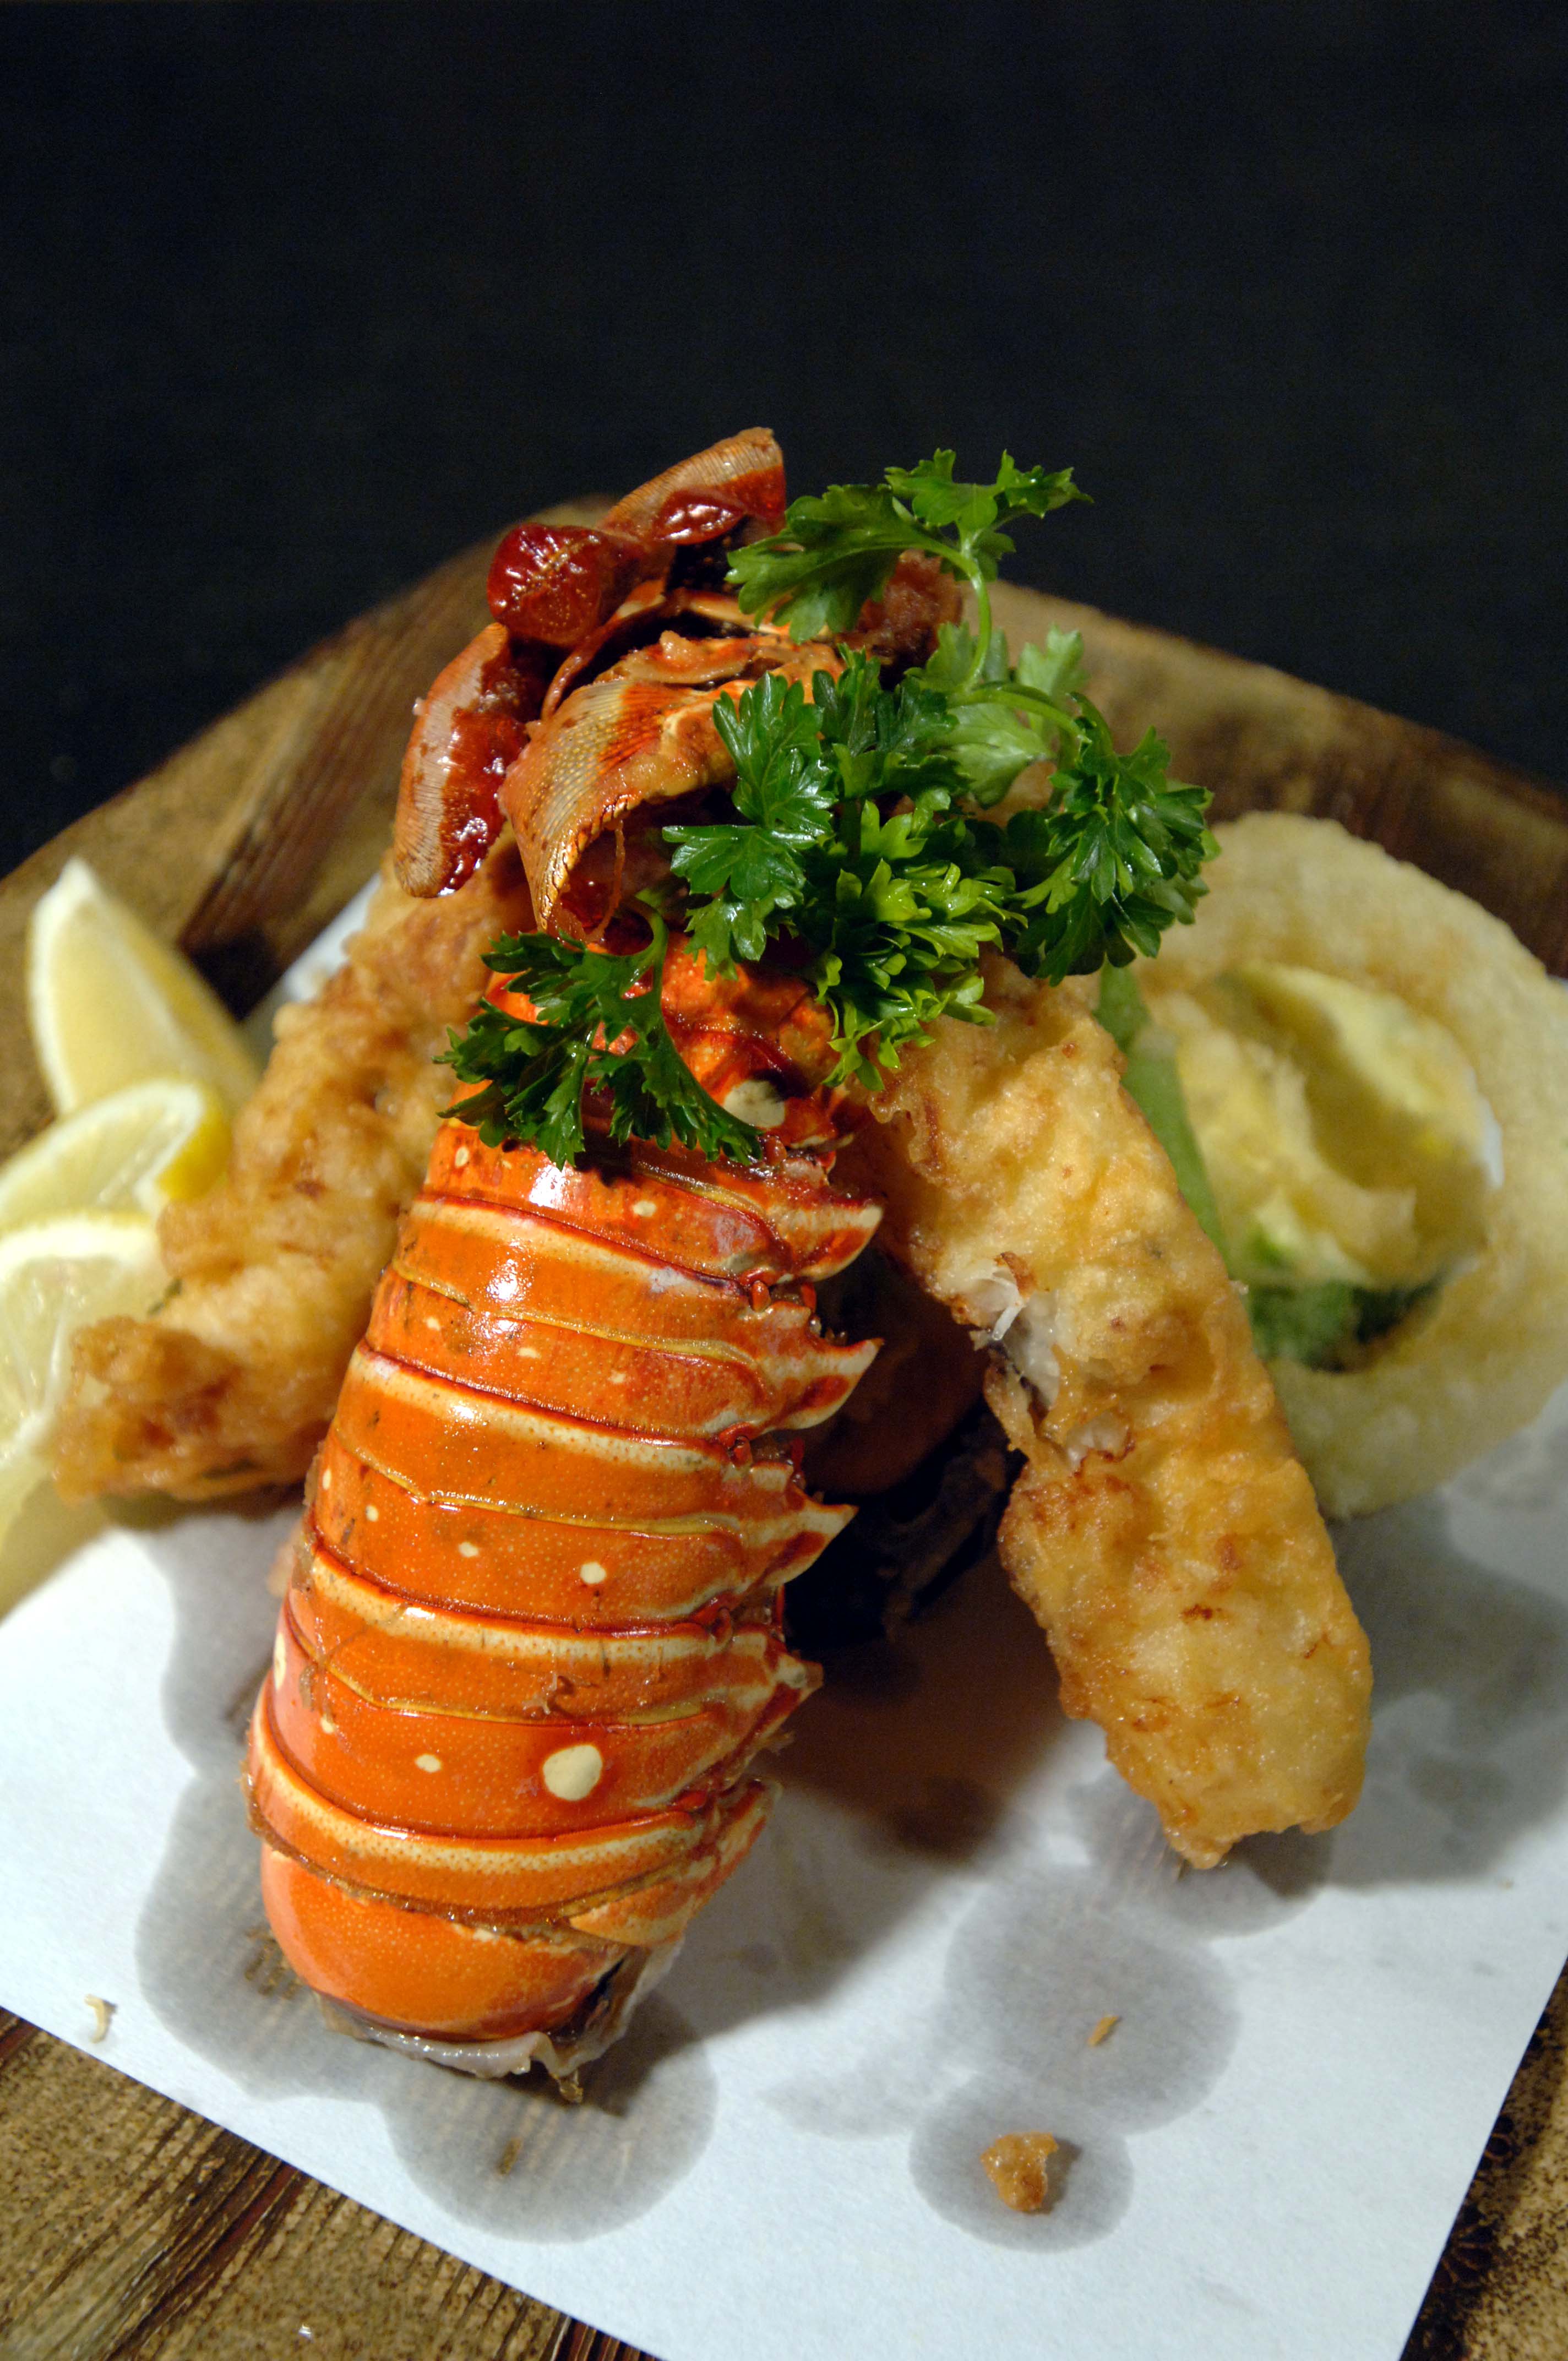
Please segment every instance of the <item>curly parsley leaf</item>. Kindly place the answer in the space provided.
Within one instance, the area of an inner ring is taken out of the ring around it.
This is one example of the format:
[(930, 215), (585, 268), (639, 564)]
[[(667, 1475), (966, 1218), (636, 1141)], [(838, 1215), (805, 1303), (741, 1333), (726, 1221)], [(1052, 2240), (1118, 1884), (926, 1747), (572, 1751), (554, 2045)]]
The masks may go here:
[(852, 629), (865, 602), (882, 596), (898, 557), (907, 551), (924, 551), (973, 587), (981, 602), (982, 640), (990, 638), (986, 588), (1013, 547), (1007, 526), (1085, 498), (1069, 470), (1019, 469), (1007, 453), (991, 484), (956, 482), (953, 452), (944, 449), (909, 469), (890, 467), (879, 485), (845, 485), (789, 503), (781, 533), (735, 551), (729, 578), (743, 611), (784, 621), (796, 641)]
[[(1056, 631), (1012, 661), (1004, 635), (992, 628), (989, 592), (1014, 524), (1081, 498), (1068, 470), (1019, 469), (1007, 454), (991, 484), (958, 482), (952, 452), (790, 505), (782, 533), (736, 551), (730, 577), (744, 611), (783, 619), (797, 640), (850, 630), (905, 551), (923, 550), (975, 591), (976, 628), (943, 626), (931, 659), (890, 690), (864, 652), (841, 650), (805, 687), (776, 674), (716, 701), (713, 719), (734, 765), (733, 817), (713, 825), (668, 827), (672, 877), (642, 897), (653, 935), (645, 950), (621, 957), (539, 935), (498, 943), (488, 961), (534, 1007), (527, 1023), (487, 1005), (445, 1055), (460, 1077), (481, 1087), (459, 1110), (489, 1140), (531, 1139), (559, 1162), (584, 1153), (584, 1093), (600, 1093), (613, 1138), (679, 1139), (712, 1157), (755, 1158), (761, 1136), (703, 1093), (681, 1060), (660, 1010), (667, 919), (685, 927), (692, 945), (716, 972), (762, 959), (778, 939), (830, 1015), (838, 1061), (829, 1079), (876, 1085), (941, 1015), (985, 1024), (981, 959), (996, 949), (1051, 982), (1155, 950), (1166, 926), (1190, 919), (1212, 843), (1203, 821), (1207, 795), (1168, 779), (1167, 750), (1153, 734), (1124, 757), (1082, 688), (1079, 636)], [(1051, 768), (1048, 799), (1000, 825), (981, 816), (1031, 763)]]
[(608, 1101), (609, 1136), (619, 1143), (636, 1137), (666, 1147), (676, 1139), (709, 1157), (751, 1162), (760, 1151), (761, 1135), (708, 1097), (683, 1061), (663, 1020), (660, 997), (668, 932), (657, 912), (648, 911), (652, 940), (639, 952), (621, 957), (539, 933), (500, 939), (485, 956), (487, 966), (533, 1004), (535, 1020), (527, 1022), (485, 1002), (463, 1033), (452, 1033), (443, 1059), (461, 1080), (485, 1086), (447, 1111), (473, 1126), (492, 1148), (514, 1139), (535, 1145), (556, 1164), (575, 1163), (585, 1152), (584, 1093), (599, 1090)]
[(1080, 695), (1078, 746), (1069, 763), (1058, 768), (1050, 806), (1014, 814), (1003, 833), (1007, 860), (1029, 905), (1027, 919), (1008, 949), (1026, 972), (1050, 981), (1157, 953), (1160, 936), (1173, 920), (1188, 924), (1203, 892), (1201, 867), (1218, 849), (1205, 824), (1207, 791), (1168, 780), (1168, 750), (1151, 730), (1131, 754), (1118, 755), (1102, 715)]
[(756, 961), (766, 945), (768, 923), (776, 911), (795, 908), (805, 886), (799, 850), (832, 836), (836, 786), (831, 770), (823, 761), (818, 719), (808, 710), (802, 686), (770, 673), (739, 702), (721, 697), (714, 708), (715, 724), (737, 768), (733, 796), (740, 823), (665, 829), (674, 872), (694, 896), (710, 897), (693, 930), (695, 940), (715, 969), (729, 972), (737, 959)]
[(948, 741), (970, 801), (984, 808), (1004, 796), (1023, 770), (1036, 763), (1052, 763), (1077, 734), (1072, 708), (1081, 678), (1081, 637), (1050, 627), (1045, 649), (1025, 642), (1014, 666), (1004, 633), (993, 631), (982, 653), (967, 626), (941, 625), (936, 651), (925, 667), (906, 676), (916, 685), (943, 695), (949, 708)]
[[(1076, 635), (1054, 634), (1045, 650), (1025, 649), (1013, 667), (999, 635), (979, 668), (987, 739), (971, 728), (974, 691), (946, 693), (933, 684), (973, 657), (956, 633), (925, 672), (885, 690), (863, 655), (851, 655), (838, 678), (817, 673), (809, 713), (818, 739), (790, 790), (812, 814), (811, 831), (744, 866), (738, 848), (749, 831), (727, 826), (665, 830), (692, 899), (686, 920), (693, 940), (718, 965), (759, 955), (769, 938), (786, 931), (808, 956), (804, 972), (833, 1019), (837, 1081), (855, 1074), (870, 1087), (943, 1013), (985, 1022), (978, 962), (988, 947), (1004, 950), (1032, 974), (1056, 981), (1152, 950), (1172, 920), (1187, 920), (1203, 889), (1198, 872), (1214, 848), (1202, 819), (1208, 796), (1168, 779), (1166, 748), (1151, 734), (1130, 755), (1118, 756), (1103, 719), (1075, 686), (1080, 653)], [(762, 684), (739, 698), (734, 733), (754, 774), (804, 747), (797, 708)], [(1051, 800), (999, 826), (976, 813), (1028, 761), (1056, 761)], [(972, 781), (982, 752), (992, 764), (980, 793)], [(774, 864), (788, 856), (788, 886), (780, 891)]]
[(861, 652), (850, 653), (838, 679), (820, 672), (813, 677), (814, 714), (824, 758), (831, 764), (838, 796), (847, 802), (897, 794), (938, 808), (963, 791), (964, 780), (951, 754), (951, 714), (947, 698), (908, 679), (894, 693), (882, 688), (879, 668)]

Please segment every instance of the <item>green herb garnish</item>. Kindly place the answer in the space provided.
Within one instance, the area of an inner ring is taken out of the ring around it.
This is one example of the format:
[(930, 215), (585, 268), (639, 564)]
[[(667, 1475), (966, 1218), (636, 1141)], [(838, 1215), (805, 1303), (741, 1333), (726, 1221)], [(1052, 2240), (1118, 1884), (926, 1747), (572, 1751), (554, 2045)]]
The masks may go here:
[(1151, 1023), (1149, 1012), (1131, 970), (1107, 966), (1102, 972), (1096, 1014), (1126, 1059), (1123, 1084), (1145, 1115), (1175, 1174), (1180, 1192), (1212, 1242), (1225, 1255), (1226, 1244), (1211, 1180), (1187, 1107), (1173, 1041)]
[[(773, 675), (714, 707), (714, 721), (735, 764), (732, 820), (664, 829), (674, 876), (661, 904), (716, 973), (761, 959), (776, 940), (831, 1016), (836, 1060), (829, 1080), (875, 1086), (941, 1015), (986, 1024), (981, 957), (994, 948), (1049, 982), (1154, 953), (1166, 926), (1190, 921), (1214, 843), (1204, 824), (1207, 793), (1168, 778), (1168, 750), (1151, 731), (1130, 755), (1117, 754), (1103, 718), (1081, 692), (1079, 636), (1055, 631), (1012, 661), (1004, 636), (992, 628), (988, 586), (1012, 545), (1006, 527), (1080, 498), (1069, 471), (1019, 470), (1006, 456), (992, 485), (955, 484), (950, 452), (909, 469), (889, 469), (882, 486), (841, 487), (790, 505), (781, 534), (736, 552), (732, 579), (743, 609), (785, 620), (797, 640), (850, 629), (905, 550), (925, 550), (975, 590), (979, 630), (943, 626), (932, 660), (889, 690), (874, 660), (849, 649), (806, 690)], [(539, 1022), (523, 1025), (487, 1006), (445, 1054), (460, 1076), (488, 1085), (461, 1109), (488, 1140), (532, 1140), (558, 1162), (582, 1154), (584, 1088), (609, 1093), (612, 1137), (680, 1140), (709, 1156), (754, 1157), (761, 1136), (708, 1099), (680, 1060), (658, 1011), (666, 931), (655, 917), (653, 942), (627, 958), (537, 934), (499, 943), (488, 962), (533, 999)], [(1053, 767), (1047, 796), (999, 824), (981, 816), (1031, 763)]]
[(1006, 528), (1025, 518), (1041, 518), (1069, 502), (1088, 498), (1073, 483), (1071, 470), (1019, 469), (1005, 453), (996, 478), (989, 486), (953, 481), (954, 452), (942, 449), (910, 470), (889, 467), (881, 484), (839, 486), (789, 503), (781, 533), (736, 551), (730, 577), (743, 612), (785, 621), (796, 641), (852, 630), (865, 602), (881, 597), (900, 555), (923, 550), (975, 589), (981, 648), (990, 639), (989, 586), (1014, 545)]
[(1252, 1286), (1247, 1294), (1248, 1315), (1257, 1353), (1266, 1360), (1285, 1356), (1310, 1367), (1332, 1369), (1354, 1366), (1356, 1353), (1392, 1330), (1435, 1288), (1436, 1281), (1411, 1289), (1375, 1290), (1342, 1281), (1321, 1281), (1297, 1288)]
[[(1202, 888), (1197, 873), (1212, 845), (1203, 822), (1206, 794), (1168, 781), (1166, 749), (1151, 734), (1131, 756), (1117, 756), (1102, 716), (1073, 689), (1049, 804), (1013, 814), (1004, 827), (978, 816), (959, 737), (962, 705), (915, 674), (889, 692), (868, 658), (854, 653), (839, 677), (817, 674), (809, 705), (800, 686), (765, 680), (714, 717), (737, 765), (736, 806), (751, 824), (666, 829), (674, 872), (691, 894), (686, 922), (693, 941), (719, 972), (785, 933), (808, 955), (800, 970), (833, 1018), (837, 1082), (854, 1076), (872, 1088), (941, 1014), (986, 1023), (979, 961), (988, 948), (1006, 951), (1030, 974), (1051, 981), (1155, 951), (1165, 926), (1189, 917)], [(1051, 660), (1065, 676), (1078, 651), (1059, 648)]]
[(461, 1080), (487, 1086), (452, 1109), (492, 1148), (515, 1140), (536, 1146), (555, 1164), (571, 1163), (585, 1151), (582, 1099), (587, 1088), (608, 1093), (611, 1139), (642, 1138), (664, 1147), (678, 1138), (708, 1157), (751, 1160), (760, 1149), (760, 1133), (727, 1112), (700, 1087), (680, 1057), (663, 1020), (659, 999), (668, 932), (657, 911), (647, 910), (652, 942), (634, 955), (615, 956), (539, 932), (501, 939), (484, 956), (487, 966), (532, 1000), (539, 1022), (526, 1023), (487, 1002), (440, 1057)]

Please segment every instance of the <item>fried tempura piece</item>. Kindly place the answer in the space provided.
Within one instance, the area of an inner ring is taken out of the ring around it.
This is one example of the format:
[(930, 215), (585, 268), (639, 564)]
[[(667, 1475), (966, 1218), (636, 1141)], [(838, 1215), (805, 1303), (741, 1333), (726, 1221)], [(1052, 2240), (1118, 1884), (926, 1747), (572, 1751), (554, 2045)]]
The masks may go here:
[(986, 1386), (992, 1407), (1027, 1462), (1001, 1531), (1003, 1563), (1050, 1640), (1067, 1712), (1098, 1721), (1117, 1770), (1157, 1806), (1172, 1845), (1195, 1865), (1213, 1865), (1240, 1837), (1256, 1830), (1332, 1827), (1354, 1806), (1361, 1784), (1370, 1682), (1367, 1645), (1340, 1582), (1329, 1541), (1234, 1290), (1142, 1115), (1120, 1086), (1121, 1055), (1091, 1014), (1092, 979), (1039, 987), (999, 959), (987, 966), (987, 1001), (999, 1021), (982, 1029), (944, 1018), (880, 1096), (849, 1162), (888, 1200), (881, 1238), (945, 1304), (998, 1345)]
[(344, 965), (312, 1001), (279, 1012), (275, 1047), (262, 1082), (236, 1121), (230, 1170), (214, 1191), (162, 1214), (159, 1239), (175, 1286), (153, 1318), (103, 1321), (77, 1338), (71, 1390), (57, 1434), (53, 1473), (66, 1498), (159, 1491), (194, 1500), (301, 1477), (328, 1422), (350, 1353), (365, 1328), (373, 1288), (393, 1248), (398, 1218), (421, 1181), (452, 1076), (433, 1061), (448, 1027), (469, 1016), (486, 980), (479, 952), (499, 933), (532, 924), (521, 866), (509, 839), (461, 891), (439, 900), (412, 900), (385, 876)]
[(1223, 853), (1209, 873), (1210, 893), (1190, 929), (1171, 929), (1157, 961), (1138, 967), (1157, 1015), (1158, 998), (1255, 960), (1299, 964), (1390, 993), (1445, 1027), (1466, 1057), (1500, 1132), (1501, 1181), (1490, 1199), (1480, 1251), (1354, 1370), (1316, 1369), (1281, 1359), (1271, 1367), (1296, 1442), (1329, 1514), (1363, 1513), (1429, 1488), (1530, 1421), (1568, 1373), (1568, 996), (1500, 921), (1456, 892), (1328, 821), (1261, 812), (1218, 829)]
[(1059, 2144), (1053, 2135), (1039, 2131), (1003, 2135), (982, 2153), (980, 2160), (1000, 2200), (1014, 2212), (1034, 2213), (1047, 2210), (1052, 2202), (1049, 2159), (1058, 2153)]

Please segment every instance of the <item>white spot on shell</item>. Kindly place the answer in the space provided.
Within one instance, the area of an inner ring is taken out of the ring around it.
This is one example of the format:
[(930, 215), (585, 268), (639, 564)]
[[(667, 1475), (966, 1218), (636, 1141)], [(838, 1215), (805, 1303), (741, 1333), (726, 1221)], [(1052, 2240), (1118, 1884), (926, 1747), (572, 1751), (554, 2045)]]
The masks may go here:
[(366, 1520), (370, 1522), (378, 1521), (379, 1514), (378, 1509), (372, 1503), (367, 1503), (364, 1510)]
[(335, 1723), (328, 1714), (323, 1713), (319, 1718), (319, 1726), (323, 1733), (329, 1736), (335, 1735), (337, 1728)]
[(646, 1218), (654, 1214), (657, 1210), (656, 1201), (645, 1198), (641, 1198), (633, 1202), (630, 1210), (634, 1216)]
[(319, 1489), (323, 1492), (330, 1491), (332, 1481), (332, 1473), (330, 1467), (323, 1467), (321, 1472), (319, 1481)]
[(464, 1540), (457, 1544), (458, 1554), (466, 1559), (474, 1559), (478, 1557), (479, 1554), (478, 1546), (471, 1541)]
[(433, 1315), (425, 1315), (424, 1324), (432, 1331), (439, 1331), (440, 1323), (436, 1316)]
[(765, 1130), (776, 1127), (785, 1120), (784, 1102), (773, 1085), (762, 1076), (751, 1076), (739, 1082), (728, 1093), (722, 1103), (727, 1112), (756, 1128)]
[(601, 1564), (596, 1561), (586, 1561), (579, 1567), (580, 1579), (588, 1586), (595, 1587), (603, 1583), (608, 1579), (608, 1569)]
[(428, 1773), (439, 1773), (443, 1767), (441, 1758), (432, 1753), (422, 1753), (414, 1759), (416, 1767)]
[(545, 1787), (559, 1799), (570, 1801), (582, 1800), (591, 1794), (598, 1783), (604, 1769), (603, 1758), (597, 1747), (587, 1743), (581, 1743), (559, 1750), (546, 1758), (541, 1769)]
[(455, 1167), (459, 1169), (466, 1166), (470, 1159), (470, 1151), (466, 1148), (460, 1148), (455, 1154), (454, 1162)]
[(282, 1637), (280, 1633), (275, 1640), (272, 1659), (272, 1675), (275, 1687), (280, 1689), (285, 1677), (287, 1661), (285, 1644)]
[(534, 1360), (542, 1357), (539, 1348), (526, 1346), (514, 1347), (514, 1358), (521, 1359)]

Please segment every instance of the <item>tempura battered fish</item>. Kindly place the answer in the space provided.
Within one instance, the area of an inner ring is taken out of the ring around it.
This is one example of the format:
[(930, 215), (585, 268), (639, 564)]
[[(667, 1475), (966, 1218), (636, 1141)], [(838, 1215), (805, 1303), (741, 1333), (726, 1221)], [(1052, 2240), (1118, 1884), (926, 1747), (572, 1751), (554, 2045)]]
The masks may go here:
[(1064, 1707), (1102, 1725), (1113, 1763), (1158, 1809), (1171, 1844), (1195, 1865), (1211, 1866), (1245, 1832), (1333, 1826), (1354, 1807), (1361, 1784), (1370, 1685), (1367, 1645), (1339, 1579), (1328, 1539), (1237, 1296), (1142, 1115), (1120, 1086), (1121, 1055), (1091, 1015), (1092, 978), (1050, 989), (992, 959), (985, 994), (999, 1021), (985, 1029), (945, 1019), (870, 1104), (874, 1114), (848, 1161), (888, 1201), (882, 1239), (944, 1303), (1001, 1347), (987, 1384), (992, 1405), (1028, 1462), (1003, 1522), (1000, 1550), (1014, 1583), (1043, 1625), (1060, 1670)]
[(155, 1317), (103, 1321), (77, 1338), (71, 1391), (57, 1435), (54, 1477), (66, 1497), (160, 1491), (195, 1500), (302, 1477), (330, 1418), (350, 1354), (363, 1332), (375, 1283), (392, 1251), (398, 1220), (420, 1181), (453, 1078), (433, 1060), (449, 1027), (469, 1016), (486, 981), (479, 953), (499, 933), (532, 923), (521, 867), (508, 840), (462, 890), (438, 901), (413, 900), (386, 876), (341, 969), (311, 1002), (281, 1010), (266, 1076), (237, 1120), (228, 1176), (207, 1195), (163, 1213), (159, 1240), (175, 1286)]

